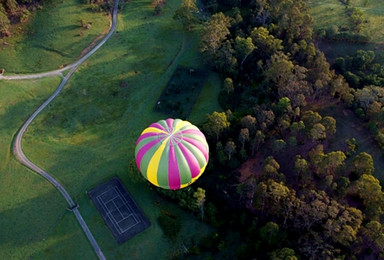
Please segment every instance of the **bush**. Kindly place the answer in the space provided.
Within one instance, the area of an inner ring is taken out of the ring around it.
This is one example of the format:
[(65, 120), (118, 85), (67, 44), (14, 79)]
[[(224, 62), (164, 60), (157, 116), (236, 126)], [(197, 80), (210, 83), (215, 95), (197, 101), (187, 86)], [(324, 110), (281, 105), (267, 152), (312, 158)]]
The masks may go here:
[(157, 220), (164, 233), (166, 237), (173, 240), (174, 239), (175, 239), (180, 232), (181, 230), (181, 225), (177, 217), (172, 217), (168, 215), (163, 214), (159, 216)]

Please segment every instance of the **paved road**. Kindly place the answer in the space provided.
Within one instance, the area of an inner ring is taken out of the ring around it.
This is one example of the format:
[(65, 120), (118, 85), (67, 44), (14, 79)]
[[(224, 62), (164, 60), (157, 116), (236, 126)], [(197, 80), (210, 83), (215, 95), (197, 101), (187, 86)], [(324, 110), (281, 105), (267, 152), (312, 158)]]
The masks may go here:
[(62, 185), (48, 173), (33, 163), (27, 158), (22, 149), (22, 138), (28, 127), (40, 112), (59, 94), (69, 79), (79, 66), (102, 46), (111, 36), (114, 32), (116, 27), (118, 6), (119, 0), (116, 0), (114, 6), (112, 18), (112, 25), (108, 34), (103, 39), (103, 40), (84, 56), (72, 64), (62, 69), (44, 73), (36, 74), (13, 76), (1, 76), (0, 79), (29, 79), (57, 75), (62, 75), (63, 71), (70, 69), (67, 75), (63, 79), (58, 87), (52, 95), (29, 117), (17, 134), (14, 140), (13, 151), (14, 155), (21, 163), (42, 176), (52, 184), (62, 195), (68, 203), (83, 230), (86, 235), (99, 259), (106, 259), (99, 246), (89, 229), (78, 210), (78, 205), (73, 201), (71, 197)]

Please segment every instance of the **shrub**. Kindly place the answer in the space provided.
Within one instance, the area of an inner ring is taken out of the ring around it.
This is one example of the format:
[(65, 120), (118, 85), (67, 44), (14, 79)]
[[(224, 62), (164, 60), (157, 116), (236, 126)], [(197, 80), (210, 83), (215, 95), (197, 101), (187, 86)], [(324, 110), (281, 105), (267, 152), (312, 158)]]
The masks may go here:
[(180, 232), (181, 230), (181, 225), (177, 217), (172, 217), (168, 215), (163, 214), (159, 216), (157, 220), (164, 233), (167, 238), (171, 239), (175, 239)]

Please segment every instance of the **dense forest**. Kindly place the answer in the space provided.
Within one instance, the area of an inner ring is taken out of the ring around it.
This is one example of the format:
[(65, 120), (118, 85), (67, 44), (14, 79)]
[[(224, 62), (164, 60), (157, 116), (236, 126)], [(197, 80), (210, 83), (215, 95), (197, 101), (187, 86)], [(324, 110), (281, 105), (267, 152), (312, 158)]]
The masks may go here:
[[(195, 1), (184, 0), (175, 15), (175, 19), (180, 19), (188, 31), (203, 23), (200, 39), (200, 49), (207, 66), (221, 74), (223, 81), (219, 101), (226, 112), (214, 112), (208, 115), (202, 127), (210, 143), (210, 161), (207, 171), (194, 188), (188, 188), (173, 192), (159, 191), (195, 213), (203, 221), (215, 227), (217, 231), (199, 243), (190, 243), (189, 256), (196, 254), (223, 258), (256, 259), (375, 259), (384, 258), (384, 194), (379, 180), (374, 176), (375, 166), (371, 155), (366, 152), (356, 152), (359, 145), (355, 138), (335, 140), (337, 118), (322, 114), (322, 107), (352, 109), (360, 119), (360, 123), (368, 126), (380, 145), (384, 146), (383, 122), (384, 114), (383, 65), (372, 63), (375, 54), (359, 50), (354, 57), (340, 58), (331, 66), (315, 43), (316, 36), (312, 28), (313, 18), (309, 15), (305, 0), (249, 0), (239, 1), (217, 0), (205, 0), (199, 11)], [(177, 231), (177, 224), (171, 217), (167, 229)], [(209, 17), (202, 22), (202, 12), (210, 13)], [(160, 14), (158, 5), (154, 5), (156, 14)], [(164, 226), (166, 221), (158, 221)]]

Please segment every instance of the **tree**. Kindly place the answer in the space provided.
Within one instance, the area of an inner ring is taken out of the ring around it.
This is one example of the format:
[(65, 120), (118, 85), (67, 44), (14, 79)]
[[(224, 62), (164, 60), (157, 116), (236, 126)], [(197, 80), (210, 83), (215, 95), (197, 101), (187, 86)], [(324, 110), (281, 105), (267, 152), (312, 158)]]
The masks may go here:
[(260, 106), (255, 108), (256, 112), (257, 123), (258, 122), (261, 129), (264, 130), (271, 126), (275, 123), (275, 115), (273, 111), (272, 110), (268, 110), (262, 109)]
[(376, 221), (370, 221), (370, 222), (365, 225), (365, 226), (361, 228), (360, 235), (361, 236), (360, 243), (363, 249), (373, 250), (374, 256), (377, 256), (377, 259), (382, 259), (384, 256), (384, 227), (380, 222)]
[(193, 196), (196, 200), (196, 205), (200, 210), (201, 218), (203, 222), (204, 220), (204, 204), (206, 200), (205, 190), (199, 187), (198, 187), (196, 192), (194, 192)]
[(259, 230), (261, 240), (269, 246), (276, 246), (280, 241), (279, 242), (280, 234), (280, 230), (279, 225), (274, 222), (269, 222)]
[(269, 32), (267, 28), (263, 27), (256, 27), (252, 30), (251, 35), (251, 37), (254, 44), (257, 49), (263, 51), (259, 54), (264, 58), (265, 58), (269, 57), (275, 53), (282, 50), (283, 48), (282, 44), (282, 40), (276, 38), (272, 35)]
[(372, 51), (357, 50), (357, 51), (354, 57), (353, 56), (352, 65), (353, 69), (358, 70), (365, 70), (371, 65), (375, 58), (375, 53)]
[(242, 127), (247, 128), (249, 131), (250, 135), (253, 135), (255, 133), (257, 125), (256, 127), (257, 120), (256, 119), (256, 118), (250, 115), (247, 115), (242, 118), (240, 122), (241, 122)]
[(295, 252), (293, 249), (285, 247), (286, 248), (279, 249), (274, 251), (269, 254), (270, 259), (273, 260), (298, 260), (298, 259), (295, 254)]
[(198, 13), (199, 11), (196, 5), (196, 0), (182, 0), (180, 7), (175, 11), (174, 19), (180, 20), (185, 28), (187, 28), (189, 32), (190, 31), (193, 24), (197, 23), (199, 19), (198, 18)]
[(324, 156), (324, 160), (325, 164), (323, 168), (329, 176), (329, 174), (335, 175), (335, 171), (340, 167), (343, 166), (346, 158), (346, 155), (341, 151), (332, 151)]
[(356, 239), (357, 233), (360, 228), (361, 224), (363, 220), (363, 215), (361, 211), (355, 208), (349, 207), (345, 207), (332, 200), (328, 210), (330, 212), (330, 216), (324, 225), (325, 235), (336, 243), (338, 243), (344, 246), (349, 247)]
[(293, 219), (294, 213), (299, 205), (299, 200), (296, 196), (295, 190), (289, 188), (282, 182), (277, 182), (272, 179), (266, 179), (268, 180), (259, 183), (256, 187), (253, 201), (255, 209), (260, 210), (263, 214), (264, 212), (268, 215), (281, 218), (283, 222), (283, 225), (285, 225), (289, 219)]
[(280, 166), (278, 162), (272, 157), (274, 156), (270, 156), (265, 159), (265, 163), (263, 168), (263, 172), (267, 174), (267, 176), (271, 174), (273, 174), (277, 173), (280, 168)]
[(251, 143), (251, 147), (252, 153), (253, 156), (258, 149), (259, 149), (260, 145), (264, 143), (265, 137), (265, 136), (262, 131), (258, 130), (257, 131)]
[(17, 10), (19, 9), (19, 4), (15, 1), (17, 0), (5, 0), (4, 3), (5, 1), (6, 10), (7, 8), (7, 13), (13, 16), (16, 15)]
[(283, 97), (282, 99), (281, 97), (277, 104), (277, 109), (281, 115), (282, 114), (285, 113), (289, 108), (291, 109), (293, 109), (289, 107), (291, 107), (291, 103), (289, 98), (287, 97)]
[(300, 122), (293, 122), (290, 127), (290, 129), (293, 135), (298, 135), (299, 132), (305, 129), (305, 125), (303, 121), (298, 121)]
[(204, 27), (201, 34), (200, 41), (200, 50), (205, 57), (207, 61), (212, 62), (217, 58), (217, 52), (229, 34), (229, 28), (231, 21), (231, 19), (223, 14), (224, 13), (218, 12), (220, 13), (215, 13)]
[(383, 104), (377, 101), (373, 101), (372, 103), (368, 105), (367, 110), (367, 115), (370, 119), (375, 120), (381, 109), (382, 105)]
[(309, 110), (307, 111), (305, 111), (302, 117), (302, 119), (306, 128), (307, 131), (310, 131), (313, 127), (315, 124), (320, 123), (321, 119), (322, 119), (321, 115), (317, 112), (316, 112)]
[(1, 8), (2, 6), (0, 3), (0, 37), (9, 36), (10, 34), (8, 30), (10, 23), (10, 22), (6, 13), (4, 9)]
[(203, 128), (207, 133), (209, 135), (216, 135), (216, 142), (218, 142), (220, 133), (224, 130), (230, 126), (230, 122), (227, 120), (227, 116), (225, 112), (218, 112), (214, 111), (211, 115), (207, 114), (206, 121), (204, 125), (203, 124)]
[(310, 231), (314, 225), (318, 225), (324, 221), (328, 218), (328, 206), (330, 202), (329, 196), (323, 191), (317, 191), (312, 189), (310, 190), (304, 190), (304, 191), (301, 197), (302, 200), (297, 208), (294, 226), (300, 230), (305, 230)]
[(345, 99), (348, 95), (350, 93), (350, 89), (348, 83), (347, 83), (342, 75), (337, 75), (331, 82), (330, 92), (333, 97), (337, 94), (339, 99)]
[(227, 94), (228, 95), (233, 92), (234, 92), (234, 87), (233, 80), (230, 78), (225, 78), (223, 85), (223, 89)]
[(249, 140), (249, 132), (248, 128), (245, 128), (241, 129), (241, 130), (239, 134), (239, 140), (242, 146), (242, 148), (241, 148), (243, 151), (246, 142)]
[(287, 55), (280, 51), (274, 54), (273, 54), (269, 61), (267, 62), (267, 66), (268, 66), (264, 73), (265, 79), (270, 82), (274, 84), (279, 89), (287, 85), (289, 81), (292, 77), (294, 68), (294, 65)]
[(326, 137), (326, 129), (322, 124), (318, 123), (316, 123), (309, 132), (310, 137), (314, 140), (319, 141), (321, 141), (325, 139)]
[(362, 152), (355, 156), (355, 157), (352, 161), (353, 166), (353, 170), (352, 171), (359, 177), (363, 174), (367, 174), (372, 175), (375, 169), (374, 167), (374, 163), (373, 159), (371, 155), (365, 152)]
[(309, 169), (309, 165), (307, 161), (299, 155), (296, 155), (294, 166), (294, 170), (298, 177), (299, 176), (303, 176), (307, 174)]
[(282, 139), (278, 139), (274, 141), (272, 145), (272, 148), (275, 153), (278, 153), (285, 149), (287, 145), (285, 141)]
[(325, 128), (327, 135), (334, 135), (336, 132), (336, 121), (333, 117), (329, 116), (326, 116), (322, 118), (320, 122)]
[(382, 188), (378, 179), (371, 175), (363, 174), (360, 178), (351, 185), (348, 192), (360, 198), (365, 208), (365, 213), (368, 219), (373, 220), (378, 220), (380, 216), (384, 213), (384, 193), (382, 192)]
[(236, 146), (234, 142), (232, 141), (227, 141), (226, 145), (225, 146), (225, 150), (227, 153), (228, 157), (228, 161), (232, 160), (231, 159), (232, 154), (236, 151)]
[(222, 143), (220, 142), (219, 141), (216, 145), (216, 154), (220, 164), (224, 165), (226, 161), (226, 158), (224, 148)]
[(238, 57), (241, 62), (240, 61), (240, 66), (241, 68), (243, 64), (247, 58), (252, 52), (256, 47), (255, 46), (253, 43), (251, 38), (250, 37), (244, 38), (237, 36), (235, 39), (235, 49)]

